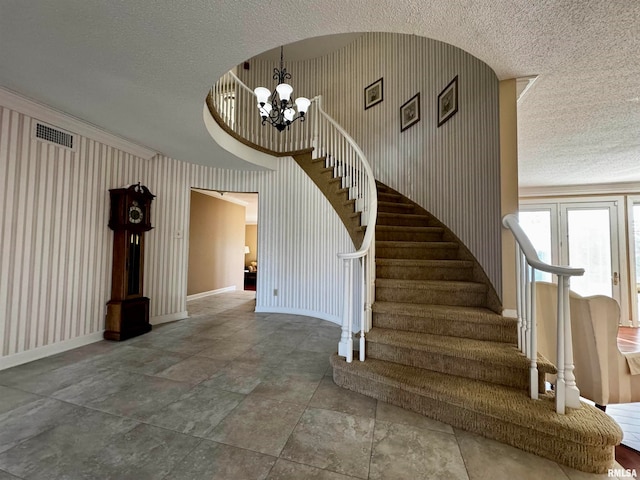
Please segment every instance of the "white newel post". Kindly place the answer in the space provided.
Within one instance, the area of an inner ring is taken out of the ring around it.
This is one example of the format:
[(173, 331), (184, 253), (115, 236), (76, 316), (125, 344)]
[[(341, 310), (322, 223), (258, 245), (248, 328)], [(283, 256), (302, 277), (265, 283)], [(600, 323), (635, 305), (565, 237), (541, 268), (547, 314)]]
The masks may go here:
[(564, 303), (565, 349), (565, 396), (566, 406), (573, 408), (580, 408), (580, 393), (576, 383), (574, 372), (573, 350), (572, 343), (572, 328), (570, 312), (570, 277), (563, 277), (563, 283), (565, 283), (564, 291), (565, 295)]
[(365, 281), (366, 277), (365, 275), (366, 267), (366, 256), (361, 258), (361, 270), (360, 289), (361, 303), (359, 311), (360, 317), (360, 330), (359, 353), (359, 361), (365, 361), (365, 335), (367, 319), (366, 318), (366, 285)]
[(353, 357), (352, 319), (353, 313), (352, 303), (353, 301), (353, 280), (351, 259), (343, 259), (344, 265), (344, 275), (345, 283), (344, 287), (343, 316), (341, 338), (338, 349), (338, 355), (345, 357), (347, 362), (351, 364)]
[(565, 335), (566, 331), (565, 324), (566, 319), (564, 318), (565, 310), (565, 297), (568, 301), (568, 280), (566, 276), (559, 276), (558, 281), (557, 310), (557, 369), (556, 392), (556, 412), (560, 414), (565, 414), (566, 396), (565, 371), (565, 347), (566, 349)]

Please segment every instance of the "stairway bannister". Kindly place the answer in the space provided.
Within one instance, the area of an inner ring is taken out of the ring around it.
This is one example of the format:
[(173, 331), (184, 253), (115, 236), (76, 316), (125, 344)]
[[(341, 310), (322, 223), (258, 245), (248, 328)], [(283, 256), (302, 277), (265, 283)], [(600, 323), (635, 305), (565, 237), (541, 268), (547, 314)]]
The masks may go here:
[[(344, 297), (341, 339), (338, 346), (338, 353), (351, 363), (353, 355), (353, 325), (358, 322), (360, 337), (359, 341), (360, 361), (365, 359), (365, 336), (371, 327), (372, 304), (374, 300), (375, 278), (374, 239), (377, 214), (377, 191), (373, 172), (363, 152), (347, 131), (323, 110), (321, 95), (314, 97), (304, 122), (299, 120), (293, 128), (280, 132), (273, 128), (263, 126), (257, 111), (254, 92), (231, 71), (221, 77), (211, 89), (206, 102), (213, 117), (228, 133), (256, 148), (276, 156), (293, 155), (305, 150), (313, 149), (313, 158), (325, 158), (325, 168), (333, 168), (335, 176), (341, 178), (341, 188), (347, 190), (349, 200), (354, 200), (355, 212), (360, 214), (360, 226), (366, 226), (364, 237), (360, 246), (356, 251), (337, 254), (344, 266)], [(360, 266), (360, 274), (356, 276), (358, 262)]]
[(557, 299), (557, 376), (555, 393), (557, 414), (565, 414), (566, 407), (580, 408), (579, 391), (575, 381), (574, 371), (569, 295), (570, 277), (584, 275), (584, 269), (546, 264), (540, 260), (530, 240), (520, 226), (516, 215), (510, 214), (503, 218), (502, 225), (511, 231), (516, 241), (516, 274), (518, 325), (518, 346), (530, 361), (530, 395), (533, 400), (538, 398), (537, 348), (535, 275), (536, 271), (546, 272), (556, 276), (558, 288)]
[[(319, 124), (318, 129), (320, 133), (316, 141), (316, 157), (328, 156), (327, 165), (339, 169), (341, 175), (346, 182), (342, 187), (351, 189), (350, 198), (355, 199), (356, 209), (360, 211), (362, 224), (367, 226), (361, 246), (354, 252), (348, 252), (337, 254), (345, 265), (345, 302), (350, 310), (349, 315), (343, 319), (343, 332), (338, 350), (339, 355), (345, 357), (347, 362), (351, 362), (353, 353), (352, 333), (353, 323), (351, 319), (354, 309), (351, 303), (354, 296), (353, 288), (357, 288), (360, 300), (357, 311), (359, 323), (359, 360), (365, 361), (365, 336), (371, 327), (371, 306), (374, 300), (375, 267), (374, 246), (375, 226), (377, 215), (377, 193), (374, 175), (361, 149), (345, 130), (322, 109), (322, 96), (312, 99), (315, 106), (316, 120)], [(354, 273), (355, 262), (360, 259), (360, 274), (358, 284), (354, 285)], [(336, 158), (329, 152), (340, 152)]]

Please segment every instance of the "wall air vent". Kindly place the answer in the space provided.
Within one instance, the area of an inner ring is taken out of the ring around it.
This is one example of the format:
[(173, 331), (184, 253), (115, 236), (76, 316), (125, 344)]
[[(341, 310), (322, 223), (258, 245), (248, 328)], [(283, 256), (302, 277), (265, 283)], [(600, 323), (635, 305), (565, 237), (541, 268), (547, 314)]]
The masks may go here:
[(75, 152), (75, 135), (52, 126), (40, 122), (36, 122), (34, 130), (35, 138), (42, 141), (64, 147)]

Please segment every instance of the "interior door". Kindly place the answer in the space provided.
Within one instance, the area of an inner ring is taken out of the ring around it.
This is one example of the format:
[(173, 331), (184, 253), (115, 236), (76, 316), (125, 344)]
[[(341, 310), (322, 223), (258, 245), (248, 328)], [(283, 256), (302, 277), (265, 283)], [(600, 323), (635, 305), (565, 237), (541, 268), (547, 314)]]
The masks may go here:
[(618, 237), (618, 221), (617, 202), (589, 202), (560, 204), (560, 237), (561, 263), (584, 268), (585, 272), (584, 276), (571, 278), (571, 289), (583, 296), (604, 295), (616, 299), (621, 306), (621, 282)]

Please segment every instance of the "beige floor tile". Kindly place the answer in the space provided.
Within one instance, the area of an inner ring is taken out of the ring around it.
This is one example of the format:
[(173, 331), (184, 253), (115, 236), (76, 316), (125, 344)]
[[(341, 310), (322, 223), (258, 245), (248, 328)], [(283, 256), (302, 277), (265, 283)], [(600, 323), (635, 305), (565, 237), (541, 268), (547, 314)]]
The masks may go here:
[(356, 477), (347, 476), (326, 470), (281, 459), (278, 460), (268, 476), (268, 480), (354, 480)]
[(501, 443), (470, 433), (456, 429), (455, 432), (462, 455), (469, 473), (470, 480), (538, 480), (542, 479), (549, 480), (567, 480), (567, 476), (557, 463)]
[(282, 402), (255, 395), (250, 395), (212, 431), (206, 435), (208, 439), (270, 455), (278, 456), (281, 452), (304, 410), (304, 406), (286, 402)]
[(468, 479), (467, 473), (464, 462), (454, 435), (437, 431), (417, 428), (406, 425), (376, 421), (369, 478), (371, 480), (394, 479), (407, 479), (418, 480), (451, 478), (459, 480)]
[(437, 421), (416, 413), (378, 400), (376, 414), (376, 420), (412, 426), (425, 429), (438, 431), (453, 434), (453, 429), (450, 425)]
[(363, 478), (367, 478), (374, 424), (374, 419), (320, 409), (308, 408), (305, 412), (289, 439), (282, 453), (282, 458), (347, 475)]

